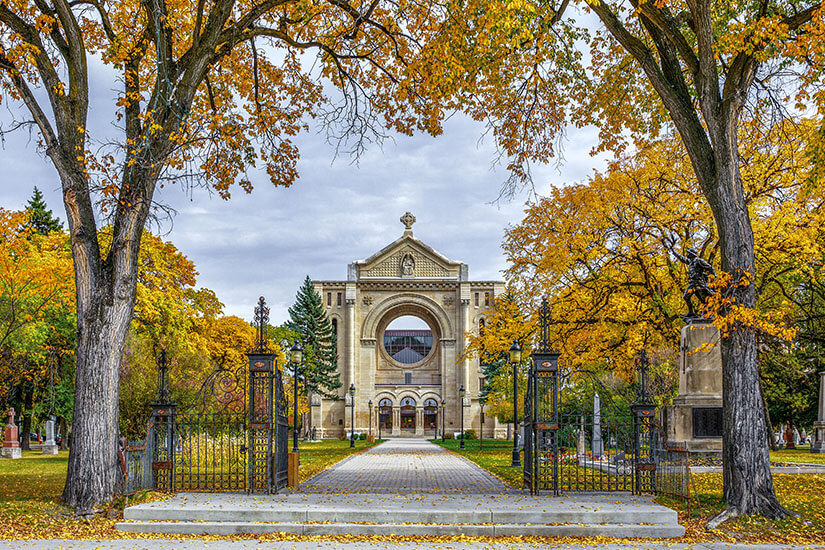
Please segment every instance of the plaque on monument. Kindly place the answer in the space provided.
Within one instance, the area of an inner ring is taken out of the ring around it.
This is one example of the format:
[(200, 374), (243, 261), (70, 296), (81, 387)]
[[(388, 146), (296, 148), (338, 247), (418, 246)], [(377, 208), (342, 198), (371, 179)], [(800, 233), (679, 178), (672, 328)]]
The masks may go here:
[(693, 419), (693, 438), (718, 438), (722, 437), (722, 424), (723, 420), (721, 407), (695, 407), (692, 409)]

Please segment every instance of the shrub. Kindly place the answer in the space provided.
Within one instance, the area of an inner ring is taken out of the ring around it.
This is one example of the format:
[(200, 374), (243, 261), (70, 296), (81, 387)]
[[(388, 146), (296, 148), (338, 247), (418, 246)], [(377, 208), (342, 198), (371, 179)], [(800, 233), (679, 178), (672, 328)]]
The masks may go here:
[(464, 433), (465, 440), (473, 440), (477, 439), (474, 429), (466, 429)]
[(367, 434), (363, 433), (361, 433), (358, 437), (359, 440), (366, 440), (367, 436)]
[(453, 433), (446, 433), (445, 435), (445, 439), (450, 440), (454, 438), (453, 435)]

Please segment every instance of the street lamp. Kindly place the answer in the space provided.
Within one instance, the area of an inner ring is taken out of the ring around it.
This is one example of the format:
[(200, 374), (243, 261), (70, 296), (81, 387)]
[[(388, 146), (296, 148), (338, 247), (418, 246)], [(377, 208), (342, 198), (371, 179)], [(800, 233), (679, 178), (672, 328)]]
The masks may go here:
[(373, 419), (372, 412), (373, 404), (372, 400), (368, 400), (369, 414), (369, 435), (371, 439), (372, 433), (372, 423)]
[(482, 397), (479, 398), (480, 410), (481, 410), (480, 423), (481, 426), (479, 436), (479, 450), (482, 450), (483, 436), (483, 430), (485, 418), (484, 413), (484, 409), (486, 402), (486, 398)]
[(519, 432), (518, 428), (517, 399), (517, 367), (521, 360), (521, 348), (517, 339), (511, 344), (510, 353), (510, 359), (513, 369), (513, 403), (514, 409), (513, 413), (514, 433), (514, 444), (512, 454), (512, 462), (511, 466), (516, 467), (521, 466), (518, 444), (518, 440)]
[(442, 435), (441, 440), (442, 438), (442, 445), (445, 441), (445, 401), (446, 400), (442, 399), (440, 404), (441, 406), (441, 413)]
[(293, 367), (294, 407), (293, 428), (293, 448), (292, 452), (297, 453), (299, 452), (298, 445), (297, 426), (298, 428), (298, 372), (299, 366), (302, 360), (302, 346), (297, 340), (290, 350), (291, 354), (290, 357)]
[(352, 409), (351, 418), (351, 427), (350, 448), (355, 448), (354, 423), (355, 402), (354, 401), (355, 391), (355, 387), (353, 383), (349, 388), (349, 393), (351, 397), (351, 405)]
[(460, 426), (461, 434), (460, 449), (465, 449), (464, 424), (463, 425), (464, 413), (464, 403), (465, 389), (464, 385), (461, 385), (459, 390), (460, 406)]

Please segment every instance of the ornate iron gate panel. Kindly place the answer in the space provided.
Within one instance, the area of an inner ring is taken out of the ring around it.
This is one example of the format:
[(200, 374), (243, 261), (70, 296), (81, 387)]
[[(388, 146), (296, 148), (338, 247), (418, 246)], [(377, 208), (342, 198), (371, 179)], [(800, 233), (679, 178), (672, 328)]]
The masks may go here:
[[(559, 379), (558, 364), (559, 354), (553, 348), (549, 334), (551, 321), (548, 303), (544, 300), (539, 311), (539, 340), (532, 356), (525, 399), (525, 418), (524, 485), (533, 495), (546, 490), (558, 495), (564, 492), (623, 491), (657, 493), (657, 443), (655, 421), (655, 408), (647, 394), (647, 358), (644, 350), (640, 356), (638, 393), (630, 411), (609, 410), (604, 414), (597, 398), (591, 411), (571, 409), (559, 412)], [(674, 475), (679, 481), (685, 476)]]
[(245, 491), (257, 493), (271, 493), (286, 485), (288, 468), (286, 401), (280, 372), (275, 364), (274, 355), (266, 344), (264, 329), (268, 319), (268, 311), (262, 296), (255, 311), (258, 335), (255, 347), (248, 355), (248, 364), (227, 366), (220, 365), (204, 380), (198, 395), (199, 406), (180, 413), (167, 392), (166, 373), (168, 369), (165, 351), (158, 358), (159, 379), (159, 395), (149, 425), (144, 456), (148, 467), (151, 461), (151, 484), (154, 488), (171, 491)]
[(176, 419), (174, 439), (173, 486), (175, 491), (192, 491), (213, 492), (242, 491), (246, 490), (246, 415), (242, 413), (204, 413), (200, 414), (179, 414)]

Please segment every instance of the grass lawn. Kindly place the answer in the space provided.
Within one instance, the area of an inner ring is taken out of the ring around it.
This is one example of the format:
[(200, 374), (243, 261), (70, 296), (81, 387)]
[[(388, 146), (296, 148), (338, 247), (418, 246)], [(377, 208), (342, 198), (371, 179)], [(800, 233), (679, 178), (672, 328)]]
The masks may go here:
[[(63, 450), (57, 455), (42, 455), (40, 450), (23, 452), (23, 458), (19, 460), (1, 459), (0, 465), (0, 539), (58, 538), (82, 539), (95, 538), (132, 538), (132, 536), (115, 530), (114, 526), (121, 514), (126, 499), (117, 499), (110, 514), (100, 514), (88, 521), (75, 519), (73, 511), (62, 504), (59, 498), (64, 486), (69, 452)], [(298, 442), (301, 455), (300, 480), (304, 480), (353, 453), (348, 441), (324, 440), (317, 443)], [(129, 498), (129, 504), (163, 498), (165, 494), (157, 492), (142, 492)], [(368, 444), (364, 441), (356, 441), (356, 453), (376, 444)]]
[(818, 464), (825, 465), (825, 454), (812, 454), (810, 451), (810, 446), (806, 446), (793, 449), (782, 449), (775, 451), (770, 451), (770, 457), (772, 462), (791, 463), (799, 463)]
[[(825, 544), (825, 501), (821, 498), (825, 491), (825, 474), (774, 474), (774, 483), (780, 502), (788, 508), (800, 514), (799, 518), (780, 520), (770, 520), (753, 517), (738, 518), (728, 521), (715, 531), (707, 531), (704, 527), (708, 520), (724, 509), (721, 473), (693, 473), (692, 506), (689, 514), (685, 501), (661, 497), (656, 501), (678, 510), (680, 523), (686, 527), (686, 536), (679, 542), (706, 542), (713, 541), (788, 544)], [(522, 469), (511, 467), (512, 441), (496, 440), (484, 440), (480, 451), (478, 440), (465, 441), (465, 451), (459, 451), (459, 441), (447, 440), (442, 446), (458, 453), (494, 474), (515, 487), (522, 487)], [(812, 457), (819, 460), (823, 455), (811, 455), (807, 449), (797, 450), (784, 450), (771, 454), (772, 460), (790, 462), (802, 462), (802, 458)], [(432, 441), (442, 445), (440, 439)]]

